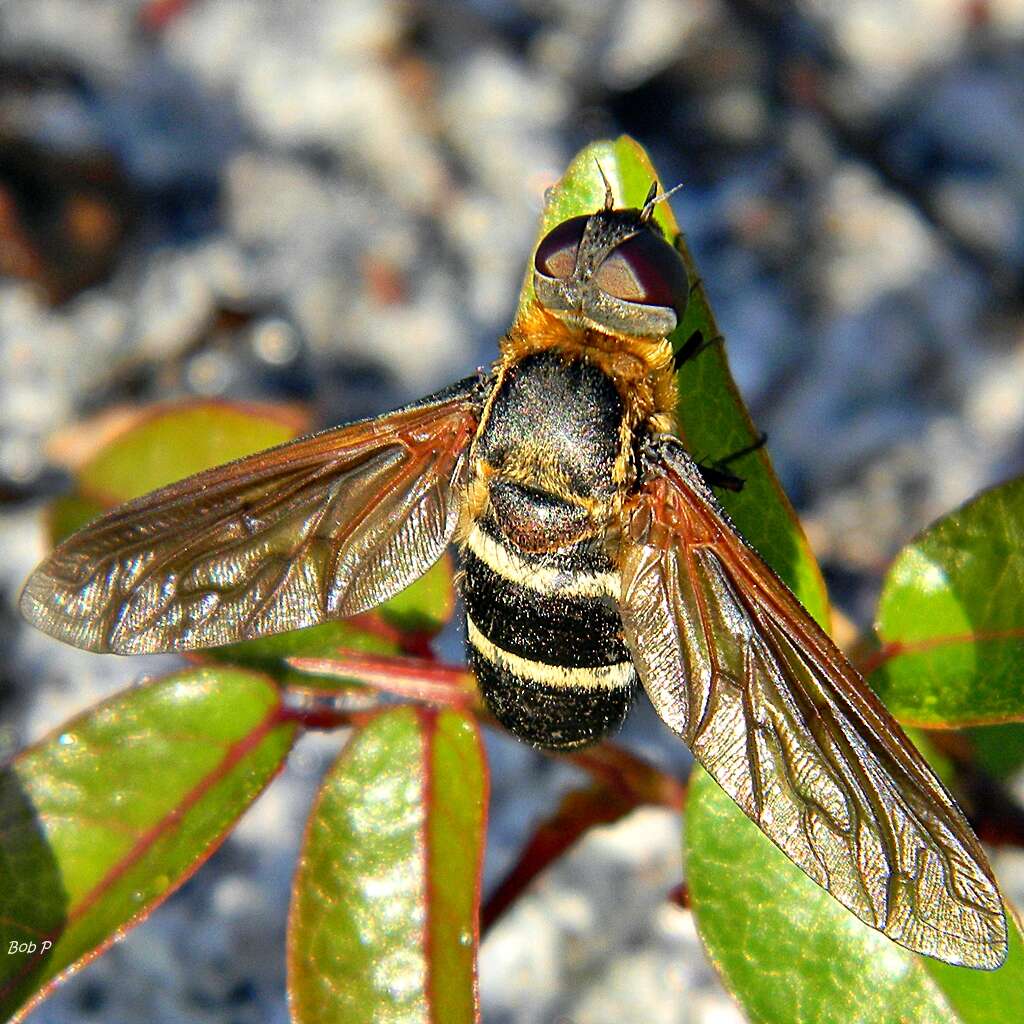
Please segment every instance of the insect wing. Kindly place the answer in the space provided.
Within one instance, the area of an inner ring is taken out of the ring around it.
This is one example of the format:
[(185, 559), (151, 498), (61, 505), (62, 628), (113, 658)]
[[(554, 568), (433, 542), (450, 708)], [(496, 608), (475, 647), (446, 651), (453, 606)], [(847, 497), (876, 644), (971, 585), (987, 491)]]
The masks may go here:
[(421, 575), (442, 554), (456, 527), (471, 441), (482, 404), (480, 380), (475, 376), (395, 413), (322, 432), (201, 473), (121, 506), (67, 539), (37, 568), (22, 590), (21, 611), (32, 624), (63, 641), (88, 650), (129, 654), (211, 647), (299, 628), (362, 611), (392, 596)]
[(660, 439), (648, 444), (643, 489), (627, 528), (623, 559), (621, 612), (626, 642), (646, 691), (662, 719), (688, 743), (695, 757), (760, 829), (807, 874), (865, 922), (910, 949), (954, 964), (993, 969), (1006, 959), (1007, 939), (1001, 899), (981, 846), (946, 790), (863, 680), (775, 574), (743, 540), (703, 480), (697, 466), (676, 439)]

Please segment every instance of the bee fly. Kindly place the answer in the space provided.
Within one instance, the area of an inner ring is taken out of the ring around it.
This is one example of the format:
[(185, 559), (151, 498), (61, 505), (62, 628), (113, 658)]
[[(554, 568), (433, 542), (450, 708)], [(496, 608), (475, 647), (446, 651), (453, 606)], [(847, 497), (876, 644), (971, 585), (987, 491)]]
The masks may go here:
[(689, 287), (681, 258), (651, 216), (660, 198), (654, 185), (643, 208), (615, 209), (609, 187), (603, 209), (561, 222), (542, 239), (533, 259), (534, 299), (512, 324), (494, 367), (391, 414), (326, 431), (191, 477), (118, 508), (62, 543), (29, 578), (20, 601), (27, 620), (63, 641), (91, 650), (126, 654), (214, 647), (352, 615), (378, 604), (420, 577), (454, 539), (461, 547), (469, 659), (488, 707), (509, 730), (534, 745), (562, 750), (595, 742), (621, 725), (640, 680), (659, 715), (746, 813), (799, 867), (862, 920), (906, 947), (955, 964), (992, 969), (1006, 958), (1007, 940), (1001, 900), (981, 846), (941, 782), (845, 658), (733, 525), (700, 469), (673, 433), (677, 395), (670, 335), (683, 315)]

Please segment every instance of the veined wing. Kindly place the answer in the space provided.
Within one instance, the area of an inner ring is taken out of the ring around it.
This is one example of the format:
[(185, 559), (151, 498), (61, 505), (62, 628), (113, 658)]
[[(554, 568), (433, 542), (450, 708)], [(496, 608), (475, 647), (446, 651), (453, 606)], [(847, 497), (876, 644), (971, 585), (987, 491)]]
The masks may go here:
[(66, 540), (32, 573), (21, 596), (21, 611), (31, 623), (61, 640), (88, 650), (126, 654), (211, 647), (294, 629), (363, 611), (390, 597), (421, 575), (442, 553), (456, 526), (470, 443), (483, 401), (480, 380), (474, 376), (411, 406), (382, 417), (328, 430), (192, 476), (117, 508)]
[(661, 718), (688, 743), (694, 755), (757, 826), (807, 874), (865, 922), (906, 947), (951, 963), (993, 969), (1006, 959), (1007, 939), (1001, 899), (983, 850), (953, 799), (863, 680), (775, 574), (743, 540), (703, 480), (697, 466), (675, 438), (662, 438), (647, 444), (644, 484), (629, 525), (623, 551), (621, 612), (626, 641), (643, 684)]

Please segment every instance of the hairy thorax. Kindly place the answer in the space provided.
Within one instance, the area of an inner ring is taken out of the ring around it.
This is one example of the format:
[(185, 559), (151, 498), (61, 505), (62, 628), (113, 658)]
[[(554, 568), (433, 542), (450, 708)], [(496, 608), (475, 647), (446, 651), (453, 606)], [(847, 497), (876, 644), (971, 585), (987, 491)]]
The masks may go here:
[(617, 336), (567, 323), (536, 304), (529, 306), (503, 341), (494, 390), (484, 413), (472, 459), (475, 469), (467, 509), (469, 522), (477, 518), (490, 506), (515, 529), (523, 489), (554, 497), (555, 501), (575, 508), (558, 510), (540, 497), (536, 500), (538, 524), (522, 536), (523, 544), (536, 550), (537, 529), (546, 529), (553, 546), (568, 541), (575, 523), (576, 538), (601, 532), (614, 519), (635, 476), (633, 461), (634, 435), (640, 428), (654, 433), (672, 432), (677, 398), (671, 347), (666, 339), (649, 340)]

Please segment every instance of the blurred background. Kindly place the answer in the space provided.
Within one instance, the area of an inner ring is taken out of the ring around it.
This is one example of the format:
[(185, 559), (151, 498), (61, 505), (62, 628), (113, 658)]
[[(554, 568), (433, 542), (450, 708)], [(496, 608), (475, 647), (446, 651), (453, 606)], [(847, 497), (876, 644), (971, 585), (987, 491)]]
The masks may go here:
[[(648, 149), (667, 186), (684, 184), (672, 201), (703, 273), (739, 384), (828, 576), (839, 609), (866, 628), (887, 559), (918, 530), (983, 487), (1024, 471), (1024, 5), (1017, 0), (547, 0), (436, 2), (354, 0), (0, 0), (0, 753), (7, 755), (95, 700), (174, 662), (81, 655), (26, 629), (13, 613), (18, 587), (43, 550), (41, 506), (67, 484), (49, 440), (85, 418), (121, 405), (200, 395), (306, 402), (321, 426), (382, 411), (490, 363), (511, 316), (545, 189), (586, 141), (628, 131)], [(481, 994), (487, 1022), (734, 1022), (741, 1018), (707, 964), (689, 914), (665, 899), (679, 881), (678, 822), (650, 809), (593, 834), (488, 935), (481, 953)], [(283, 943), (287, 889), (309, 800), (340, 739), (311, 735), (225, 847), (170, 902), (31, 1015), (32, 1023), (115, 1022), (285, 1022)], [(486, 884), (500, 880), (530, 829), (575, 778), (511, 741), (491, 736), (493, 802)], [(645, 709), (637, 709), (624, 735), (631, 748), (682, 772), (687, 757)], [(1011, 896), (1024, 892), (1022, 856), (1001, 851), (995, 862)], [(460, 658), (458, 629), (441, 653)]]

